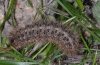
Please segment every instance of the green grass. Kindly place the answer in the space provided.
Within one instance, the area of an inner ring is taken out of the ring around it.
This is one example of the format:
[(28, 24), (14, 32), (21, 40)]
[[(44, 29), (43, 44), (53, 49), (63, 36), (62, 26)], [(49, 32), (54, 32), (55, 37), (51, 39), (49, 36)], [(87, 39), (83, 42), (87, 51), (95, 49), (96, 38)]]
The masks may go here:
[[(83, 29), (89, 33), (90, 33), (90, 36), (88, 40), (86, 41), (84, 37), (80, 31), (80, 37), (82, 40), (83, 45), (84, 43), (85, 48), (80, 50), (81, 52), (81, 50), (85, 50), (85, 53), (83, 54), (83, 58), (79, 64), (74, 64), (70, 63), (70, 65), (83, 65), (84, 63), (92, 61), (92, 65), (98, 65), (96, 61), (96, 59), (98, 56), (98, 52), (100, 52), (100, 50), (96, 49), (90, 48), (90, 46), (92, 42), (92, 40), (98, 40), (99, 43), (100, 41), (100, 37), (96, 34), (100, 33), (100, 29), (99, 29), (87, 18), (83, 12), (84, 7), (81, 1), (82, 0), (76, 0), (76, 4), (77, 3), (79, 8), (74, 7), (73, 5), (68, 2), (65, 1), (67, 0), (56, 0), (58, 4), (62, 7), (62, 11), (67, 12), (68, 12), (69, 15), (70, 13), (70, 17), (67, 16), (60, 13), (56, 12), (55, 13), (60, 16), (61, 20), (65, 19), (67, 20), (63, 23), (70, 24), (70, 20), (71, 22), (72, 20), (82, 27), (82, 29)], [(0, 60), (0, 65), (26, 65), (24, 64), (31, 65), (37, 65), (35, 64), (42, 65), (47, 65), (51, 64), (54, 60), (54, 59), (58, 58), (58, 61), (59, 65), (60, 65), (60, 58), (63, 54), (62, 55), (58, 49), (52, 56), (52, 52), (53, 53), (56, 48), (57, 50), (56, 46), (49, 43), (47, 43), (44, 45), (31, 56), (33, 57), (27, 58), (29, 57), (25, 57), (26, 51), (30, 51), (28, 50), (32, 48), (30, 47), (33, 45), (31, 45), (27, 48), (26, 48), (21, 51), (20, 52), (11, 46), (12, 49), (14, 49), (10, 51), (0, 52), (0, 57), (8, 57), (12, 59), (14, 59), (9, 61), (7, 60)], [(1, 36), (1, 34), (3, 30), (5, 23), (10, 17), (12, 21), (12, 25), (14, 25), (14, 9), (15, 3), (14, 5), (15, 1), (14, 0), (10, 0), (10, 4), (7, 11), (3, 21), (1, 25), (0, 23), (0, 42), (1, 46), (0, 51), (5, 45), (9, 45), (9, 43), (7, 43), (6, 39)], [(83, 24), (83, 23), (87, 23), (87, 24), (92, 26), (93, 28), (94, 29), (90, 29)], [(44, 57), (41, 62), (36, 59), (39, 55), (40, 56)], [(31, 4), (30, 0), (27, 0), (30, 6), (33, 7), (32, 2)], [(87, 54), (88, 55), (90, 55), (90, 58), (88, 59), (86, 59)], [(77, 29), (78, 29), (77, 25), (73, 26)], [(92, 52), (95, 51), (95, 54)], [(13, 14), (10, 13), (12, 12)]]

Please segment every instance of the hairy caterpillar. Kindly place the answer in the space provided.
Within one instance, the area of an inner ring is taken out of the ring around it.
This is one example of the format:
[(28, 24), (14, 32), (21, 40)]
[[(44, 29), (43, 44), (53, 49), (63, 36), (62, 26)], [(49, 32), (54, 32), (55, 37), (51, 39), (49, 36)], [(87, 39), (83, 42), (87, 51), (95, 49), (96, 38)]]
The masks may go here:
[(27, 46), (33, 42), (41, 41), (46, 42), (50, 42), (58, 46), (63, 52), (68, 53), (73, 53), (78, 49), (78, 45), (75, 37), (74, 34), (70, 33), (70, 30), (67, 29), (66, 26), (60, 23), (54, 22), (40, 21), (38, 22), (34, 22), (25, 26), (26, 27), (16, 28), (12, 31), (10, 35), (9, 40), (12, 46), (13, 46), (17, 49), (23, 48)]

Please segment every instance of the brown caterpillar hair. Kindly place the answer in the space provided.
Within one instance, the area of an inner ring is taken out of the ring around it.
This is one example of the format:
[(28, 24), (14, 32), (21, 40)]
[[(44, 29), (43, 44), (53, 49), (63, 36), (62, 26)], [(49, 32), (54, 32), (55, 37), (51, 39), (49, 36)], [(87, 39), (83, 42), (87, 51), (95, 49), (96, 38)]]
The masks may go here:
[(17, 49), (23, 48), (32, 43), (32, 42), (41, 41), (39, 40), (44, 40), (46, 42), (50, 42), (58, 46), (63, 52), (67, 53), (71, 53), (75, 52), (78, 48), (78, 44), (76, 40), (75, 35), (70, 32), (70, 30), (66, 29), (66, 26), (62, 24), (55, 22), (50, 22), (43, 21), (39, 22), (34, 22), (25, 26), (25, 27), (18, 28), (18, 27), (13, 30), (10, 35), (9, 40), (12, 46), (13, 46)]

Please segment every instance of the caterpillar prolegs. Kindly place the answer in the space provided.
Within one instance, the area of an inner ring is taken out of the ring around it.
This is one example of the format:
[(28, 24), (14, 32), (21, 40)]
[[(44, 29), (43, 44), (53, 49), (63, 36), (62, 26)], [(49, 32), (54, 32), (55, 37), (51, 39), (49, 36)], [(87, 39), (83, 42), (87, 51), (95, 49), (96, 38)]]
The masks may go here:
[(44, 21), (40, 21), (38, 22), (34, 22), (25, 26), (26, 27), (16, 27), (11, 33), (9, 37), (9, 40), (12, 46), (13, 46), (17, 49), (23, 48), (31, 44), (33, 43), (31, 42), (43, 41), (43, 43), (46, 42), (50, 42), (58, 46), (62, 51), (62, 52), (67, 53), (73, 53), (78, 49), (77, 46), (78, 48), (78, 43), (76, 41), (75, 35), (69, 32), (71, 31), (67, 29), (65, 25), (57, 22), (50, 22)]

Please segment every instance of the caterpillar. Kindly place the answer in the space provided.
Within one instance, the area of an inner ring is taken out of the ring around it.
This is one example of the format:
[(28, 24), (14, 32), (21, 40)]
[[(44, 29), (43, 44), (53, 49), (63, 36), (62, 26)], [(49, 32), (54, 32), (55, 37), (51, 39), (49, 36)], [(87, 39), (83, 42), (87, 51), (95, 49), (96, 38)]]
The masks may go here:
[(45, 42), (49, 42), (53, 43), (53, 44), (58, 46), (58, 48), (59, 48), (63, 51), (61, 52), (68, 53), (74, 53), (78, 48), (78, 44), (76, 40), (77, 38), (74, 37), (76, 36), (72, 33), (71, 32), (69, 29), (67, 29), (65, 25), (60, 23), (51, 21), (52, 22), (48, 21), (50, 22), (44, 21), (40, 21), (36, 22), (32, 22), (31, 24), (25, 25), (25, 27), (16, 27), (11, 33), (9, 37), (9, 41), (13, 47), (15, 47), (17, 49), (25, 48), (26, 47), (31, 44), (32, 44), (32, 42), (42, 41)]

